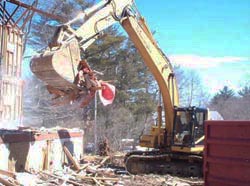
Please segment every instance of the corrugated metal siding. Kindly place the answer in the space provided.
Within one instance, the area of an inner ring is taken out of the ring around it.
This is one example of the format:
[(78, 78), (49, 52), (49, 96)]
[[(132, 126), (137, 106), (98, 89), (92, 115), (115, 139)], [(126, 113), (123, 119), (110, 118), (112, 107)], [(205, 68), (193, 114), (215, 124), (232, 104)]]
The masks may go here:
[(204, 164), (204, 172), (205, 186), (250, 186), (250, 121), (206, 121), (206, 137), (205, 141)]
[(22, 54), (23, 52), (23, 36), (21, 32), (7, 25), (0, 25), (0, 30), (1, 52), (2, 56), (0, 78), (0, 122), (15, 123), (19, 123), (21, 119), (22, 113), (23, 86), (23, 82), (21, 79)]

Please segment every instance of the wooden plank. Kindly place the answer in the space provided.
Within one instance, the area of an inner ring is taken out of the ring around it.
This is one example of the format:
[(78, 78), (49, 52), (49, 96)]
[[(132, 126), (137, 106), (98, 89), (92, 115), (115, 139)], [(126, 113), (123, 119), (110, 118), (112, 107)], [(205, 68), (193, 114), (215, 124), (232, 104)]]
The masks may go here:
[(0, 169), (0, 174), (3, 175), (14, 178), (16, 177), (15, 173), (13, 172)]
[(84, 186), (84, 184), (81, 184), (71, 180), (67, 180), (63, 178), (56, 175), (53, 175), (53, 174), (42, 171), (41, 173), (40, 171), (40, 173), (50, 177), (58, 179), (66, 182), (77, 186)]
[(64, 144), (63, 149), (66, 155), (69, 159), (77, 171), (81, 169), (80, 165), (71, 154), (67, 147), (66, 147)]
[(4, 184), (6, 186), (15, 186), (17, 185), (13, 184), (1, 177), (0, 178), (0, 183)]
[(115, 178), (105, 177), (93, 177), (87, 176), (77, 175), (75, 176), (83, 180), (86, 179), (91, 179), (95, 178), (97, 180), (108, 181), (112, 181), (116, 182), (120, 180), (119, 178)]
[(103, 166), (105, 162), (111, 158), (108, 156), (104, 158), (103, 158), (101, 162), (97, 165), (96, 164), (95, 168), (98, 168), (102, 166), (102, 164)]

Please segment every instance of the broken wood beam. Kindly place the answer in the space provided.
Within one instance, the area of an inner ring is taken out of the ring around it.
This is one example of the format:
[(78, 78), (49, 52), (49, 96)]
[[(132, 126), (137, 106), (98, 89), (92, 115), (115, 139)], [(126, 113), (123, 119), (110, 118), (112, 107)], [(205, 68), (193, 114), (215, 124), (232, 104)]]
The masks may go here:
[(0, 178), (0, 183), (6, 186), (15, 186), (17, 185), (13, 184), (7, 180), (1, 177)]
[(82, 180), (87, 179), (91, 179), (95, 178), (96, 180), (109, 181), (119, 181), (120, 179), (119, 178), (115, 178), (103, 177), (98, 177), (84, 176), (76, 174), (75, 175), (76, 177), (82, 179)]
[(79, 171), (81, 169), (80, 165), (77, 161), (72, 155), (66, 146), (64, 144), (63, 149), (66, 155), (73, 165), (76, 170)]
[(94, 178), (96, 177), (92, 177), (92, 178), (96, 184), (96, 185), (101, 186), (103, 185), (96, 179)]
[(43, 11), (34, 7), (35, 6), (28, 5), (19, 1), (20, 0), (8, 0), (6, 1), (17, 5), (27, 9), (30, 10), (31, 10), (47, 17), (63, 22), (63, 23), (67, 21), (66, 19), (61, 16), (59, 16)]
[(10, 177), (15, 179), (16, 177), (15, 173), (13, 172), (0, 169), (0, 174), (6, 176)]
[(83, 165), (82, 165), (78, 171), (77, 169), (77, 173), (79, 173), (79, 172), (84, 170), (88, 168), (87, 167), (91, 164), (88, 163)]
[(103, 158), (101, 162), (97, 165), (96, 164), (95, 168), (98, 168), (104, 165), (104, 163), (110, 159), (110, 157), (108, 155), (107, 157)]
[(42, 171), (40, 173), (50, 177), (64, 181), (70, 184), (72, 184), (78, 186), (84, 186), (84, 184), (81, 184), (77, 182), (71, 180), (65, 179), (61, 177), (51, 174), (53, 173), (49, 173)]

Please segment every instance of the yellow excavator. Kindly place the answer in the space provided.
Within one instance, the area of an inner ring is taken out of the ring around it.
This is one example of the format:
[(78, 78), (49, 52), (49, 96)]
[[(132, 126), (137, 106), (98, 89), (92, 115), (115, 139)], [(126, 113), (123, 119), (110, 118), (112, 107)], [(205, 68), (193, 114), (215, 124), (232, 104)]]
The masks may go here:
[[(151, 32), (144, 19), (137, 10), (133, 0), (102, 0), (97, 4), (86, 10), (74, 19), (60, 26), (55, 33), (53, 38), (47, 49), (41, 54), (33, 58), (31, 64), (31, 69), (34, 74), (46, 83), (49, 91), (59, 97), (67, 97), (73, 99), (80, 95), (84, 94), (84, 90), (75, 83), (75, 77), (79, 71), (78, 67), (81, 60), (80, 51), (85, 50), (100, 37), (105, 29), (118, 22), (129, 36), (138, 50), (142, 58), (157, 82), (159, 86), (163, 104), (158, 106), (158, 118), (157, 125), (153, 125), (149, 134), (141, 136), (140, 141), (140, 146), (145, 147), (151, 150), (145, 151), (135, 151), (127, 154), (125, 160), (126, 169), (132, 174), (149, 173), (166, 173), (185, 176), (201, 176), (202, 172), (202, 159), (204, 135), (204, 122), (208, 117), (208, 109), (193, 107), (179, 107), (179, 100), (176, 80), (171, 63), (158, 46)], [(77, 27), (73, 24), (78, 21), (83, 22)]]

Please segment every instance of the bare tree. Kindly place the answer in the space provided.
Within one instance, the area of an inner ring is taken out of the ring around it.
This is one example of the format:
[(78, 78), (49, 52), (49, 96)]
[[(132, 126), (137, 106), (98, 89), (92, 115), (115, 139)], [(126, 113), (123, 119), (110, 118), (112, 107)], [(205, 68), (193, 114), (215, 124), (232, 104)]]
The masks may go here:
[(199, 75), (195, 70), (188, 69), (184, 69), (178, 66), (176, 67), (175, 68), (175, 74), (176, 74), (180, 98), (180, 104), (183, 106), (206, 106), (209, 100), (209, 96), (208, 92), (203, 84)]

